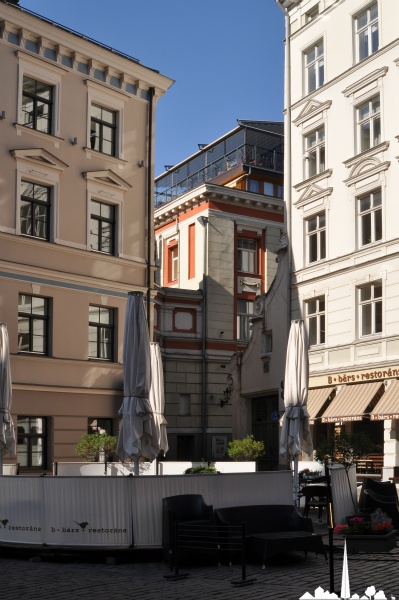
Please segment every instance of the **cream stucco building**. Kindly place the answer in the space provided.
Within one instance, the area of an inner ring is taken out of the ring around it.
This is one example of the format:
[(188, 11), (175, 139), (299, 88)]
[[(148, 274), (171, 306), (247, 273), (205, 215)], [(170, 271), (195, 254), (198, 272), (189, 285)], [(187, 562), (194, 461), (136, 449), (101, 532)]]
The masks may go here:
[(384, 455), (384, 478), (393, 476), (393, 467), (399, 465), (399, 379), (399, 252), (397, 191), (399, 186), (398, 146), (399, 124), (397, 105), (399, 82), (399, 39), (398, 35), (399, 3), (395, 0), (279, 0), (286, 16), (286, 143), (285, 194), (288, 210), (291, 279), (290, 300), (292, 318), (304, 318), (308, 327), (310, 371), (310, 398), (316, 444), (331, 428), (344, 426), (356, 431), (368, 431), (376, 444), (376, 454)]
[(42, 472), (50, 469), (52, 461), (77, 459), (73, 446), (90, 427), (117, 433), (117, 413), (122, 399), (122, 336), (126, 299), (128, 291), (142, 291), (150, 299), (154, 296), (152, 267), (148, 266), (148, 256), (152, 258), (154, 117), (157, 100), (173, 82), (129, 57), (7, 2), (0, 2), (0, 68), (1, 82), (0, 131), (0, 320), (8, 324), (13, 385), (13, 416), (18, 434), (18, 461), (23, 469)]

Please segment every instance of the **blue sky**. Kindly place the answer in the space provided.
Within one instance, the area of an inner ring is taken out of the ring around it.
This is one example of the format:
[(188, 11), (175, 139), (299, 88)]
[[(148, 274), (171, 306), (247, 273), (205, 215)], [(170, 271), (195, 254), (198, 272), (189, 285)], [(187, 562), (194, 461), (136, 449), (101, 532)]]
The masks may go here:
[(164, 165), (173, 165), (197, 151), (199, 143), (209, 143), (235, 127), (238, 119), (269, 120), (283, 121), (283, 102), (284, 16), (273, 0), (126, 0), (20, 0), (21, 7), (28, 9), (139, 59), (141, 63), (175, 80), (174, 86), (159, 100), (156, 115), (156, 176), (164, 171)]

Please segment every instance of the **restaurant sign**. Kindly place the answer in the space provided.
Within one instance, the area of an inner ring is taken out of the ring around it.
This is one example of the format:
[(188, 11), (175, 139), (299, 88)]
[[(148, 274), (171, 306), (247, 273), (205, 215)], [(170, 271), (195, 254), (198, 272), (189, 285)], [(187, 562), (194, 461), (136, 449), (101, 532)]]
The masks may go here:
[(310, 377), (309, 382), (309, 387), (312, 388), (330, 385), (343, 385), (353, 383), (363, 383), (394, 378), (399, 378), (399, 367), (389, 368), (373, 369), (361, 371), (352, 371), (340, 373)]

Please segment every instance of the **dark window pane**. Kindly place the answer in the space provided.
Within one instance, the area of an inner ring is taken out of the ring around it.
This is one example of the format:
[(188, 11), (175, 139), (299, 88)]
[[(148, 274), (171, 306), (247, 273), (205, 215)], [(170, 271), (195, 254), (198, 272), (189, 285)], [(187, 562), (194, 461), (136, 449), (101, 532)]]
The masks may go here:
[(367, 304), (363, 306), (362, 307), (362, 335), (368, 335), (372, 333), (372, 306), (371, 304)]
[(380, 210), (376, 210), (378, 211), (375, 211), (374, 223), (375, 227), (375, 241), (378, 241), (382, 239), (382, 211)]
[(309, 262), (313, 262), (317, 261), (318, 257), (317, 256), (317, 234), (316, 234), (309, 236)]
[(382, 302), (376, 302), (375, 307), (375, 333), (379, 333), (382, 332)]

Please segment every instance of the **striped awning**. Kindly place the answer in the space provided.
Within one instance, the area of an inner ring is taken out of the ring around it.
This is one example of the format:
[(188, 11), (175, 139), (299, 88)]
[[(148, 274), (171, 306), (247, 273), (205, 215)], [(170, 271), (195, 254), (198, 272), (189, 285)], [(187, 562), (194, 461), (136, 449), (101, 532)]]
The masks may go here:
[(399, 419), (399, 380), (392, 380), (382, 397), (377, 404), (375, 408), (371, 411), (370, 420), (382, 420)]
[(333, 423), (339, 421), (361, 421), (366, 410), (377, 394), (385, 384), (381, 381), (371, 383), (347, 385), (337, 391), (337, 395), (323, 414), (321, 419), (323, 423)]
[(307, 405), (307, 409), (309, 414), (309, 420), (310, 424), (314, 424), (314, 420), (318, 417), (328, 399), (335, 388), (333, 387), (328, 387), (326, 388), (322, 388), (310, 389), (308, 393)]

